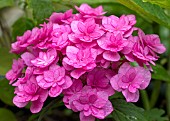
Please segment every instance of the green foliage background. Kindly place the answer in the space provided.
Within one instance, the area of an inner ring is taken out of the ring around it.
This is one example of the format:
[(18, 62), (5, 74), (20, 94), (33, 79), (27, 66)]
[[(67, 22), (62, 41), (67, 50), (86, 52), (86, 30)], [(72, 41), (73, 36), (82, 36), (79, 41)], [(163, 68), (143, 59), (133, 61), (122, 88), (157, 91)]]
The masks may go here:
[[(10, 47), (10, 43), (14, 42), (17, 36), (22, 35), (24, 31), (32, 29), (35, 26), (37, 26), (45, 21), (50, 16), (52, 12), (63, 12), (69, 9), (73, 9), (75, 13), (74, 5), (78, 6), (83, 3), (87, 3), (94, 7), (102, 5), (108, 16), (112, 14), (119, 16), (123, 14), (135, 14), (136, 16), (137, 22), (136, 26), (142, 28), (145, 33), (149, 34), (154, 33), (160, 35), (161, 40), (167, 48), (166, 53), (161, 56), (156, 66), (153, 66), (152, 81), (151, 83), (153, 88), (151, 89), (149, 95), (147, 90), (141, 91), (141, 100), (142, 104), (140, 108), (131, 103), (127, 103), (122, 99), (117, 99), (117, 97), (122, 98), (122, 96), (118, 94), (113, 96), (111, 100), (115, 109), (115, 111), (110, 115), (106, 118), (116, 121), (168, 121), (168, 117), (170, 117), (170, 0), (0, 0), (0, 22), (3, 23), (8, 22), (7, 18), (4, 22), (4, 15), (9, 15), (8, 18), (11, 19), (15, 15), (10, 15), (8, 10), (15, 10), (16, 8), (22, 11), (24, 13), (19, 17), (18, 17), (14, 23), (10, 26), (1, 27), (0, 30), (0, 99), (5, 105), (0, 107), (0, 121), (15, 121), (19, 118), (14, 113), (14, 111), (9, 111), (13, 106), (12, 101), (13, 95), (14, 97), (13, 90), (14, 90), (12, 86), (8, 85), (8, 81), (4, 77), (5, 73), (11, 68), (12, 60), (18, 56), (9, 53)], [(47, 105), (44, 110), (40, 113), (35, 115), (30, 116), (29, 121), (33, 121), (35, 119), (40, 116), (41, 118), (46, 115), (48, 115), (49, 106)], [(163, 92), (163, 96), (165, 96), (165, 102), (166, 104), (164, 109), (158, 109), (160, 105), (157, 105), (157, 101), (160, 95), (161, 90)], [(49, 110), (52, 110), (51, 106)], [(164, 86), (166, 88), (161, 88)]]

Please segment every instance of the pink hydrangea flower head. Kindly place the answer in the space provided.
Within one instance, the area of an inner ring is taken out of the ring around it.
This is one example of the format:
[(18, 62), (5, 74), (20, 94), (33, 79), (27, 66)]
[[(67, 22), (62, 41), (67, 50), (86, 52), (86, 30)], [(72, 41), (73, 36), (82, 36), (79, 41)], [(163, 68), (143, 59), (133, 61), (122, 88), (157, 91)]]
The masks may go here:
[(70, 98), (75, 94), (79, 92), (80, 92), (83, 87), (82, 81), (78, 79), (79, 80), (75, 79), (73, 80), (73, 84), (71, 85), (72, 86), (67, 89), (63, 90), (64, 97), (63, 100), (64, 103), (67, 108), (71, 109), (69, 103)]
[(54, 64), (50, 66), (48, 71), (44, 71), (43, 75), (40, 75), (36, 77), (37, 82), (40, 87), (44, 89), (46, 89), (50, 88), (49, 93), (49, 94), (51, 97), (55, 97), (59, 95), (64, 90), (62, 89), (66, 89), (68, 88), (72, 85), (72, 81), (70, 77), (65, 74), (65, 70), (64, 68)]
[[(123, 15), (119, 17), (112, 15), (108, 17), (104, 15), (105, 13), (102, 6), (95, 8), (93, 8), (87, 4), (83, 4), (79, 7), (75, 6), (78, 12), (79, 13), (73, 14), (73, 10), (69, 10), (64, 13), (58, 13), (54, 12), (46, 21), (38, 27), (36, 27), (31, 30), (27, 30), (22, 36), (18, 36), (16, 42), (12, 43), (11, 52), (18, 54), (20, 54), (20, 58), (13, 61), (12, 69), (6, 73), (6, 77), (15, 88), (15, 92), (16, 96), (13, 99), (13, 103), (20, 108), (25, 106), (29, 103), (31, 103), (30, 109), (32, 113), (37, 113), (41, 110), (44, 103), (48, 96), (55, 98), (63, 94), (63, 101), (66, 107), (76, 112), (80, 112), (80, 121), (95, 121), (95, 118), (103, 119), (113, 111), (112, 105), (108, 98), (113, 95), (115, 91), (123, 93), (124, 96), (127, 102), (136, 102), (139, 98), (139, 90), (145, 89), (148, 86), (151, 79), (151, 68), (150, 63), (155, 65), (155, 61), (159, 58), (158, 54), (163, 54), (166, 50), (163, 44), (162, 45), (159, 38), (156, 34), (145, 35), (141, 29), (134, 27), (136, 23), (136, 19), (134, 15)], [(130, 65), (130, 63), (135, 62), (138, 64), (134, 67)], [(138, 34), (137, 36), (132, 35), (132, 33), (137, 30)]]
[(151, 75), (150, 71), (144, 68), (139, 66), (135, 67), (129, 66), (131, 65), (126, 62), (120, 68), (117, 75), (113, 76), (110, 81), (113, 88), (114, 89), (119, 92), (122, 92), (125, 97), (127, 102), (137, 102), (139, 98), (139, 93), (138, 89), (144, 89), (148, 86), (151, 79)]
[(91, 17), (99, 17), (105, 14), (107, 12), (103, 12), (103, 8), (104, 7), (100, 6), (96, 8), (90, 8), (92, 7), (87, 4), (83, 4), (79, 7), (75, 6), (75, 7), (83, 16), (88, 18)]
[(22, 72), (22, 71), (24, 68), (25, 67), (24, 62), (23, 60), (19, 58), (18, 60), (13, 59), (15, 60), (13, 60), (12, 69), (10, 70), (6, 73), (6, 77), (10, 82), (9, 83), (11, 84), (21, 76)]
[(116, 16), (112, 15), (108, 17), (103, 17), (102, 22), (102, 24), (105, 29), (106, 30), (110, 32), (112, 32), (116, 34), (120, 33), (121, 34), (125, 37), (129, 37), (132, 34), (133, 30), (133, 26), (136, 22), (135, 16), (133, 15), (126, 15), (128, 16), (123, 15), (119, 18)]
[(39, 57), (38, 57), (33, 60), (31, 60), (31, 62), (34, 66), (42, 68), (46, 67), (53, 63), (55, 61), (57, 61), (55, 60), (59, 57), (57, 57), (57, 53), (55, 49), (53, 48), (54, 49), (49, 49), (45, 52), (39, 52)]
[(66, 57), (62, 60), (67, 64), (74, 67), (76, 69), (72, 71), (71, 74), (72, 77), (78, 79), (81, 75), (85, 73), (86, 71), (91, 70), (95, 67), (96, 67), (95, 60), (97, 55), (97, 51), (95, 49), (91, 48), (89, 48), (82, 50), (76, 47), (72, 46), (67, 46), (66, 53), (67, 57)]
[(104, 91), (110, 96), (114, 94), (114, 91), (110, 84), (110, 80), (112, 76), (113, 77), (115, 74), (114, 72), (108, 69), (98, 68), (93, 69), (91, 72), (88, 73), (87, 78), (87, 85), (92, 87), (93, 88), (94, 88), (98, 91)]
[(120, 34), (115, 35), (111, 33), (107, 33), (106, 36), (107, 37), (103, 37), (97, 40), (98, 45), (103, 49), (105, 50), (103, 54), (103, 58), (109, 61), (118, 61), (120, 58), (120, 56), (118, 52), (122, 50), (123, 50), (123, 48), (127, 45), (127, 41), (123, 39), (122, 35)]
[(21, 84), (17, 87), (16, 88), (14, 93), (17, 94), (13, 99), (13, 103), (18, 107), (20, 108), (24, 107), (30, 102), (32, 102), (30, 109), (32, 113), (38, 113), (42, 108), (43, 104), (46, 99), (48, 95), (48, 90), (41, 89), (37, 84), (34, 76), (32, 76), (26, 83), (22, 84)]
[[(80, 111), (81, 115), (82, 116), (85, 118), (90, 118), (92, 116), (101, 119), (103, 119), (113, 111), (113, 108), (111, 103), (108, 99), (108, 94), (103, 91), (98, 91), (95, 89), (93, 89), (89, 86), (84, 86), (82, 90), (78, 93), (71, 97), (70, 102), (69, 102), (71, 107), (73, 111)], [(84, 121), (81, 116), (80, 118), (83, 121)]]
[(51, 16), (49, 17), (49, 21), (53, 23), (62, 24), (63, 24), (63, 21), (65, 21), (71, 17), (72, 17), (72, 11), (74, 10), (71, 9), (69, 10), (64, 13), (59, 13), (53, 12)]
[(77, 38), (84, 42), (93, 42), (91, 41), (99, 38), (104, 34), (104, 31), (100, 28), (98, 24), (96, 24), (94, 19), (92, 18), (87, 19), (85, 22), (77, 21), (73, 21), (71, 24), (71, 28), (74, 33), (75, 38)]

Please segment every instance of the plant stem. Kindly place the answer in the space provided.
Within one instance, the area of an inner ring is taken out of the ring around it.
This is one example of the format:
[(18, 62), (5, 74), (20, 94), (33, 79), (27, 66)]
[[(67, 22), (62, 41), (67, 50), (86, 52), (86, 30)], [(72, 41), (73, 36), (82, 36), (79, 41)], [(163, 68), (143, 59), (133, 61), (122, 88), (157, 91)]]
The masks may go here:
[(149, 110), (150, 109), (150, 105), (147, 92), (145, 91), (147, 90), (141, 90), (140, 92), (141, 94), (143, 105), (146, 110)]
[(150, 108), (153, 108), (155, 105), (159, 96), (161, 84), (161, 81), (160, 80), (156, 80), (154, 83), (153, 89), (150, 101)]
[(44, 107), (38, 119), (38, 121), (42, 121), (42, 120), (47, 113), (52, 107), (53, 109), (53, 105), (61, 106), (56, 104), (59, 103), (60, 103), (62, 98), (63, 97), (58, 97), (60, 98), (55, 99), (49, 103), (46, 107)]

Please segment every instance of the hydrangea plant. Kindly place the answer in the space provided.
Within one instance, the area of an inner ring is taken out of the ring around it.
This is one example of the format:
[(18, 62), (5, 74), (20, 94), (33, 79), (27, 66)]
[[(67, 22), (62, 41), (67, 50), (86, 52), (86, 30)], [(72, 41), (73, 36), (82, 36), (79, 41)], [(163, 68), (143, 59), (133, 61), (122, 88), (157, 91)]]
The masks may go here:
[[(155, 66), (155, 61), (159, 60), (159, 54), (165, 53), (166, 49), (161, 43), (158, 35), (152, 34), (146, 34), (139, 28), (135, 27), (136, 21), (135, 15), (123, 15), (119, 17), (113, 15), (109, 16), (105, 16), (102, 6), (95, 8), (90, 7), (88, 4), (83, 4), (79, 7), (75, 6), (78, 13), (74, 14), (69, 10), (64, 13), (58, 13), (54, 12), (48, 19), (48, 22), (44, 22), (40, 27), (36, 27), (31, 30), (27, 30), (22, 36), (18, 36), (16, 42), (12, 43), (12, 47), (11, 52), (20, 55), (19, 59), (13, 61), (12, 69), (7, 72), (6, 77), (11, 85), (15, 87), (14, 93), (17, 95), (13, 98), (13, 103), (20, 108), (24, 107), (31, 101), (31, 105), (30, 109), (32, 113), (36, 113), (40, 112), (48, 96), (56, 98), (62, 94), (63, 96), (63, 101), (66, 107), (76, 112), (80, 112), (80, 121), (94, 121), (96, 118), (103, 119), (114, 111), (114, 108), (109, 98), (118, 92), (121, 92), (125, 98), (127, 102), (137, 102), (139, 98), (139, 90), (143, 90), (149, 85), (151, 78), (151, 73), (152, 69), (151, 64)], [(136, 63), (136, 66), (132, 66), (132, 63)], [(132, 34), (136, 31), (137, 35)]]

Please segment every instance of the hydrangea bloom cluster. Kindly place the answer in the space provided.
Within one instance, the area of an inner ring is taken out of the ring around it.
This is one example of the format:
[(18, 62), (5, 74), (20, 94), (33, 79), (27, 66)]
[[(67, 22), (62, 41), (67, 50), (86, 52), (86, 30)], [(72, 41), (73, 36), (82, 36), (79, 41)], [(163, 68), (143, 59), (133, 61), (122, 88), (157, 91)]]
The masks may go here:
[[(139, 90), (145, 89), (149, 85), (151, 78), (151, 64), (155, 65), (155, 61), (159, 58), (158, 54), (164, 53), (166, 49), (160, 42), (160, 40), (158, 36), (154, 34), (145, 35), (143, 31), (139, 28), (134, 27), (136, 20), (134, 15), (123, 15), (120, 17), (113, 15), (107, 17), (103, 15), (107, 12), (104, 12), (102, 6), (95, 8), (93, 8), (86, 4), (83, 4), (79, 7), (75, 6), (75, 7), (79, 13), (73, 15), (72, 10), (69, 10), (64, 13), (58, 13), (54, 12), (49, 18), (47, 23), (41, 24), (39, 28), (37, 27), (26, 31), (23, 36), (17, 37), (17, 41), (12, 44), (11, 53), (21, 54), (21, 57), (13, 61), (12, 69), (6, 73), (6, 77), (10, 82), (11, 85), (16, 87), (14, 92), (16, 95), (13, 100), (13, 103), (20, 108), (25, 106), (31, 101), (31, 105), (30, 109), (32, 113), (38, 113), (42, 108), (44, 103), (48, 96), (57, 98), (56, 97), (64, 94), (63, 101), (66, 107), (76, 112), (80, 112), (80, 121), (94, 121), (96, 118), (103, 119), (111, 113), (114, 109), (111, 102), (109, 101), (109, 97), (113, 95), (117, 92), (122, 92), (127, 102), (137, 102), (139, 98)], [(131, 62), (136, 62), (139, 66), (131, 66)], [(134, 31), (138, 32), (137, 36), (132, 35)]]

